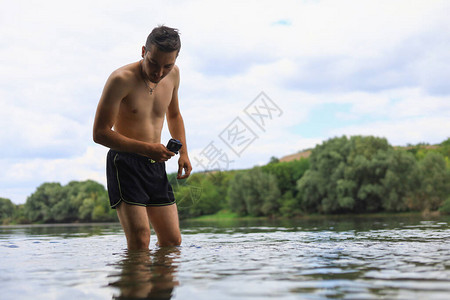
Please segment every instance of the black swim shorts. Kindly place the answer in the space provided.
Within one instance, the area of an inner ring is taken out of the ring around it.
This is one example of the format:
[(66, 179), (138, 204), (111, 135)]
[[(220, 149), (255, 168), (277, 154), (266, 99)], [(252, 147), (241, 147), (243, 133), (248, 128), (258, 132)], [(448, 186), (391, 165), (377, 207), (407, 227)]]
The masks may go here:
[(107, 155), (107, 185), (111, 208), (116, 208), (122, 201), (129, 204), (149, 207), (150, 206), (162, 206), (174, 204), (175, 200), (172, 188), (168, 180), (164, 162), (154, 162), (147, 157), (132, 153), (121, 152), (110, 150)]

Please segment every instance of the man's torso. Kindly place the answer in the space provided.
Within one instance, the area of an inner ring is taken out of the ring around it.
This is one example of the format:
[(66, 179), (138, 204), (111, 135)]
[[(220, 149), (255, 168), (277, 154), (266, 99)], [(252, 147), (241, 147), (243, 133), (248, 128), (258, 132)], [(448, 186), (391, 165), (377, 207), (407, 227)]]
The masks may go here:
[(174, 70), (171, 71), (166, 77), (161, 80), (151, 94), (140, 76), (139, 63), (135, 63), (122, 67), (117, 71), (126, 73), (129, 78), (130, 89), (128, 94), (121, 102), (117, 119), (114, 126), (114, 130), (121, 134), (130, 138), (151, 143), (160, 143), (163, 124), (165, 115), (172, 98), (175, 85)]

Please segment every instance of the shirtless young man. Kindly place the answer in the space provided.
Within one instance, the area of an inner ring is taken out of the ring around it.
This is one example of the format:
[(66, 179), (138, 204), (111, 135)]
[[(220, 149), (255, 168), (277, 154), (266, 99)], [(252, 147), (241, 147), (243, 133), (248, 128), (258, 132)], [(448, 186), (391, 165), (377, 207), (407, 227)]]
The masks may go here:
[(167, 149), (161, 142), (161, 132), (166, 115), (169, 130), (172, 137), (181, 141), (183, 145), (179, 151), (180, 155), (178, 162), (179, 167), (177, 179), (187, 178), (192, 170), (187, 151), (184, 124), (178, 105), (179, 69), (175, 64), (181, 45), (177, 30), (163, 26), (154, 28), (147, 39), (146, 45), (142, 47), (142, 60), (122, 67), (112, 73), (106, 83), (98, 105), (93, 128), (93, 138), (95, 142), (110, 148), (107, 158), (107, 171), (108, 191), (112, 208), (116, 208), (120, 222), (127, 238), (128, 250), (148, 249), (150, 240), (150, 223), (156, 232), (159, 246), (180, 246), (181, 240), (177, 208), (171, 187), (165, 171), (165, 162), (176, 154)]

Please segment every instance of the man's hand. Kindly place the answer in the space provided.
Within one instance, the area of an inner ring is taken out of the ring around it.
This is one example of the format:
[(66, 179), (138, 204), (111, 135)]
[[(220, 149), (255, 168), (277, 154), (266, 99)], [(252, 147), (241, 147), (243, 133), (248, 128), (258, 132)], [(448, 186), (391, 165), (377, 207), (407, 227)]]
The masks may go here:
[[(187, 155), (185, 154), (181, 155), (178, 161), (179, 168), (178, 170), (177, 179), (184, 179), (188, 177), (189, 177), (190, 174), (192, 170), (192, 167), (189, 159)], [(184, 168), (185, 173), (186, 174), (182, 175), (182, 172)]]
[(157, 162), (162, 162), (166, 161), (176, 154), (170, 151), (162, 144), (149, 144), (149, 148), (146, 154), (144, 155), (152, 159)]

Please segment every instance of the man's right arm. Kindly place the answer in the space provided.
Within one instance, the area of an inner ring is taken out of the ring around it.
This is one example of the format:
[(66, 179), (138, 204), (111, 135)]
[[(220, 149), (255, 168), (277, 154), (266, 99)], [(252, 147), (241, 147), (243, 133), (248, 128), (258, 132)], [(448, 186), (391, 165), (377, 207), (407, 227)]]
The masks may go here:
[(97, 143), (118, 151), (137, 153), (151, 158), (157, 161), (166, 161), (172, 154), (162, 145), (156, 144), (152, 144), (129, 138), (113, 130), (112, 129), (117, 119), (121, 102), (128, 94), (131, 85), (127, 76), (122, 72), (116, 71), (111, 74), (106, 83), (97, 108), (93, 128), (93, 140)]

